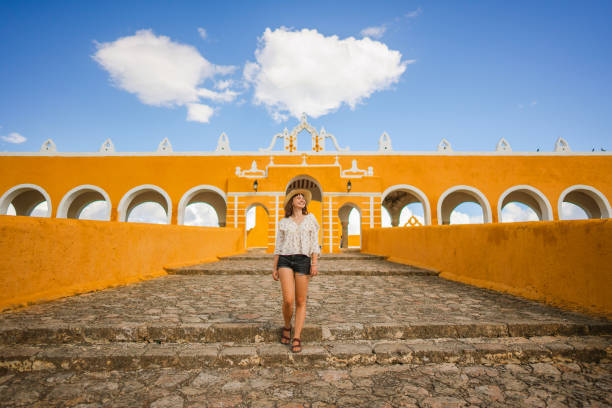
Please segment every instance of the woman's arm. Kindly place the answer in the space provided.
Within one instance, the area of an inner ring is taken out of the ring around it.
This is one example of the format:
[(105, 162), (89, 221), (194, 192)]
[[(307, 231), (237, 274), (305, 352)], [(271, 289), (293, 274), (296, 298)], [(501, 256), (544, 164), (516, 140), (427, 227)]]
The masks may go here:
[(274, 255), (273, 271), (272, 275), (274, 280), (276, 280), (276, 282), (279, 278), (278, 268), (277, 268), (279, 256), (277, 253), (276, 255)]
[(312, 253), (311, 256), (311, 274), (312, 276), (316, 276), (318, 273), (318, 254), (316, 253)]

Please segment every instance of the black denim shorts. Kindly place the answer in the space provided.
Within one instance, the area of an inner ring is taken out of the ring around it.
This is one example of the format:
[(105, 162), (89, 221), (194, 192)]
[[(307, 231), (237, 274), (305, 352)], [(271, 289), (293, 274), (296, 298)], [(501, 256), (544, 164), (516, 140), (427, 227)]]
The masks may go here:
[(311, 261), (309, 256), (299, 254), (297, 255), (279, 255), (278, 263), (276, 268), (288, 268), (292, 269), (296, 273), (306, 275), (310, 275), (310, 271)]

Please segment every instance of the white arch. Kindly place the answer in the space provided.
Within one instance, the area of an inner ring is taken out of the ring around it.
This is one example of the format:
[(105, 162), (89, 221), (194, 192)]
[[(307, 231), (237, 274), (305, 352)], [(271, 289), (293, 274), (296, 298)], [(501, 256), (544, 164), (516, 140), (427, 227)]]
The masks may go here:
[(74, 200), (78, 197), (81, 191), (93, 190), (99, 193), (104, 197), (104, 201), (107, 203), (107, 207), (105, 211), (104, 217), (108, 220), (110, 220), (111, 212), (111, 201), (109, 196), (106, 191), (101, 188), (94, 185), (81, 185), (72, 189), (66, 193), (60, 202), (56, 215), (57, 218), (67, 218), (69, 209)]
[(306, 174), (301, 174), (292, 178), (286, 185), (284, 192), (287, 192), (287, 190), (292, 183), (297, 180), (301, 179), (305, 179), (310, 181), (314, 183), (318, 188), (321, 194), (321, 200), (323, 200), (324, 191), (321, 185), (318, 180), (313, 177)]
[(509, 188), (502, 193), (498, 201), (497, 210), (498, 218), (498, 222), (502, 223), (502, 212), (503, 202), (507, 196), (511, 193), (515, 191), (522, 190), (527, 190), (534, 195), (529, 195), (534, 198), (538, 205), (541, 212), (541, 221), (553, 221), (553, 216), (552, 207), (549, 201), (545, 195), (540, 191), (534, 187), (527, 185), (518, 185)]
[(7, 213), (8, 207), (15, 198), (20, 194), (25, 191), (30, 190), (35, 190), (41, 193), (45, 199), (48, 207), (46, 215), (43, 217), (51, 217), (52, 213), (52, 204), (51, 199), (49, 195), (43, 188), (39, 186), (34, 184), (30, 184), (26, 183), (15, 186), (5, 192), (0, 198), (0, 215), (6, 215)]
[(425, 225), (431, 225), (431, 210), (429, 200), (425, 193), (416, 187), (411, 185), (403, 184), (399, 184), (390, 187), (385, 190), (382, 194), (381, 199), (381, 206), (388, 194), (396, 190), (406, 190), (416, 196), (422, 204), (424, 208)]
[(589, 195), (595, 202), (598, 206), (601, 213), (601, 218), (610, 218), (612, 214), (612, 210), (608, 200), (605, 195), (598, 190), (590, 186), (584, 185), (574, 185), (565, 189), (561, 194), (558, 201), (558, 214), (560, 219), (562, 208), (562, 204), (564, 201), (566, 196), (573, 191), (578, 190), (584, 190), (590, 193)]
[(123, 222), (127, 222), (127, 210), (130, 204), (137, 195), (141, 192), (149, 190), (152, 190), (162, 195), (166, 201), (167, 207), (167, 216), (166, 223), (169, 224), (171, 223), (172, 210), (172, 202), (168, 194), (164, 190), (157, 186), (150, 184), (145, 184), (133, 188), (126, 193), (122, 198), (119, 203), (118, 208), (118, 220)]
[(223, 199), (227, 209), (227, 197), (225, 192), (219, 188), (215, 186), (209, 185), (198, 185), (188, 190), (182, 197), (179, 202), (178, 209), (177, 219), (178, 225), (184, 225), (184, 218), (185, 210), (188, 204), (193, 197), (199, 193), (205, 191), (211, 191), (220, 195)]
[(450, 188), (445, 191), (440, 197), (437, 204), (437, 216), (439, 225), (443, 225), (442, 208), (443, 203), (446, 198), (451, 194), (455, 192), (468, 192), (474, 194), (483, 211), (483, 223), (492, 223), (492, 213), (490, 205), (487, 199), (482, 192), (475, 188), (470, 186), (464, 185), (459, 185)]

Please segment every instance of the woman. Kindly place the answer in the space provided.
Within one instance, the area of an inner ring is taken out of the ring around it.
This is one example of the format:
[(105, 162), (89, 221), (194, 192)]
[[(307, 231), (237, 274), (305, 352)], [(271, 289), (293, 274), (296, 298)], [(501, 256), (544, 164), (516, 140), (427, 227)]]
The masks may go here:
[[(311, 199), (310, 191), (303, 189), (296, 189), (288, 193), (284, 202), (285, 217), (279, 221), (274, 254), (273, 277), (275, 281), (280, 279), (283, 299), (282, 311), (285, 324), (282, 331), (281, 344), (291, 344), (291, 351), (295, 353), (302, 352), (301, 334), (304, 324), (306, 312), (306, 303), (309, 278), (318, 274), (317, 260), (320, 250), (318, 242), (319, 226), (314, 215), (308, 213), (307, 206)], [(291, 341), (291, 322), (293, 315), (293, 306), (295, 300), (295, 325), (294, 336)]]

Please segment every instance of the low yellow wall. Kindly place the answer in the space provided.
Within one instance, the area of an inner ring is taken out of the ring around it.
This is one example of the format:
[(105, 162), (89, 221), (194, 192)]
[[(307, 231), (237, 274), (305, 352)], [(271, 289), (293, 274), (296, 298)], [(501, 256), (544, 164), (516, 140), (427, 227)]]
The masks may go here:
[(139, 281), (165, 275), (163, 267), (169, 265), (192, 264), (213, 259), (218, 255), (237, 253), (244, 250), (244, 233), (242, 229), (197, 227), (58, 219), (0, 216), (0, 310), (43, 300), (47, 300)]
[(502, 224), (439, 226), (396, 228), (376, 228), (363, 231), (362, 252), (387, 256), (394, 261), (440, 271), (441, 277), (512, 294), (566, 308), (612, 317), (612, 220), (602, 220), (539, 222)]

